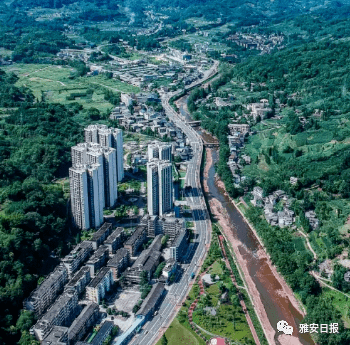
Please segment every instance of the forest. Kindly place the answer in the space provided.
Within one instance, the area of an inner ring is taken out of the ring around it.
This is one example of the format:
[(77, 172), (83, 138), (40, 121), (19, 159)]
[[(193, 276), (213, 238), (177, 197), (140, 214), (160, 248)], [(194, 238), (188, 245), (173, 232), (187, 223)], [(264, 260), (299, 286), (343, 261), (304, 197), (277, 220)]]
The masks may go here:
[[(47, 274), (57, 263), (57, 258), (69, 250), (70, 242), (75, 236), (74, 230), (68, 227), (67, 201), (61, 184), (57, 183), (57, 179), (67, 175), (70, 162), (70, 147), (83, 138), (81, 128), (74, 118), (78, 108), (69, 109), (59, 104), (36, 103), (29, 90), (15, 88), (16, 77), (0, 71), (0, 106), (10, 109), (8, 116), (0, 119), (0, 303), (1, 307), (0, 314), (0, 344), (15, 344), (19, 339), (22, 332), (27, 331), (31, 324), (31, 313), (24, 313), (17, 321), (23, 299), (36, 287), (39, 279)], [(22, 339), (24, 345), (26, 339)]]

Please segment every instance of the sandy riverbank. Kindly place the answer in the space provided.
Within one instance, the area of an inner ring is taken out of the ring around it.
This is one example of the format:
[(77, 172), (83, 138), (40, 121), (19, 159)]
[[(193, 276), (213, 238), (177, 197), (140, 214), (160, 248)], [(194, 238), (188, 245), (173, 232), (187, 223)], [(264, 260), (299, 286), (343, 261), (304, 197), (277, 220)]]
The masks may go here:
[[(218, 221), (222, 228), (227, 238), (230, 242), (232, 246), (239, 265), (244, 275), (246, 283), (254, 304), (255, 310), (262, 324), (265, 334), (268, 339), (269, 344), (275, 344), (275, 329), (270, 323), (262, 301), (261, 296), (250, 274), (248, 267), (248, 262), (245, 258), (245, 254), (247, 250), (243, 244), (236, 238), (233, 235), (229, 218), (222, 204), (216, 199), (212, 198), (210, 201), (210, 208), (213, 215)], [(261, 244), (261, 248), (256, 253), (259, 259), (269, 266), (272, 273), (281, 286), (276, 287), (276, 293), (288, 299), (293, 306), (303, 315), (305, 314), (300, 309), (299, 304), (292, 291), (281, 276), (278, 273), (276, 268), (272, 263), (269, 257), (263, 248), (263, 246), (254, 228), (250, 226), (255, 235)], [(212, 164), (212, 154), (210, 149), (207, 149), (206, 164), (204, 171), (204, 179), (203, 183), (205, 192), (209, 193), (207, 180), (209, 169)], [(291, 336), (287, 336), (282, 334), (278, 337), (278, 341), (283, 345), (301, 345), (301, 343), (297, 337)], [(225, 189), (222, 182), (219, 179), (216, 184), (225, 191)], [(234, 205), (234, 201), (231, 198), (231, 201)]]

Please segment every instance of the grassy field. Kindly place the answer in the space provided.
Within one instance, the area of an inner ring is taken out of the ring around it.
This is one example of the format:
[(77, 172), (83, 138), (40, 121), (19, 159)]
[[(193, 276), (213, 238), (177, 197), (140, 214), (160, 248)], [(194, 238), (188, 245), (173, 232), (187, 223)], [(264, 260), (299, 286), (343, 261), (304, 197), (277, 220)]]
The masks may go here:
[(350, 328), (350, 318), (349, 314), (350, 308), (350, 299), (338, 292), (330, 289), (328, 288), (323, 288), (323, 294), (325, 297), (330, 299), (330, 302), (334, 307), (336, 309), (342, 314), (342, 318), (344, 322), (345, 326), (345, 327)]
[(223, 273), (223, 271), (219, 263), (220, 262), (215, 262), (210, 270), (210, 274), (222, 275)]
[[(193, 314), (193, 321), (204, 329), (214, 334), (229, 338), (236, 341), (243, 342), (248, 339), (254, 340), (244, 314), (240, 305), (235, 305), (231, 303), (226, 304), (221, 302), (219, 304), (221, 293), (218, 283), (216, 283), (205, 289), (210, 301), (210, 305), (216, 309), (216, 316), (211, 315), (202, 309), (200, 303)], [(228, 286), (233, 283), (224, 283)], [(202, 305), (207, 307), (207, 302)], [(201, 298), (205, 300), (205, 297)]]
[[(187, 345), (205, 345), (205, 342), (193, 332), (189, 331), (182, 323), (181, 325), (179, 321), (176, 317), (165, 333), (168, 343), (168, 345), (180, 345), (178, 344)], [(157, 341), (157, 345), (161, 345), (161, 341)]]
[[(69, 104), (75, 102), (80, 104), (85, 108), (95, 107), (102, 112), (110, 111), (114, 106), (104, 99), (104, 91), (107, 89), (117, 92), (118, 91), (127, 93), (134, 92), (140, 92), (139, 88), (133, 86), (114, 79), (108, 79), (102, 75), (91, 77), (83, 77), (72, 79), (69, 78), (73, 72), (72, 68), (65, 66), (46, 65), (34, 64), (14, 64), (16, 65), (7, 66), (2, 69), (8, 72), (12, 72), (18, 75), (19, 79), (16, 85), (28, 87), (33, 93), (36, 98), (40, 100), (44, 97), (45, 101), (56, 102), (63, 104)], [(84, 94), (88, 90), (93, 90), (92, 96), (86, 97), (77, 97), (73, 100), (67, 100), (67, 97), (74, 93), (79, 93)]]

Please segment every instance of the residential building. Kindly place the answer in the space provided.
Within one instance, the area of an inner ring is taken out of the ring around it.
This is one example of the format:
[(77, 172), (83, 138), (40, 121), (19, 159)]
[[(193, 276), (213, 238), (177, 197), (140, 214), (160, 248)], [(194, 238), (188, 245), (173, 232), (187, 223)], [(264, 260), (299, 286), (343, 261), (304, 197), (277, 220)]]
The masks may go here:
[(71, 203), (72, 215), (76, 226), (81, 229), (88, 229), (92, 227), (99, 227), (103, 221), (104, 190), (103, 179), (103, 167), (99, 164), (95, 164), (91, 165), (78, 165), (74, 168), (69, 169)]
[(311, 210), (306, 212), (305, 211), (305, 216), (309, 221), (309, 223), (312, 229), (314, 230), (318, 228), (320, 224), (320, 223), (315, 212), (316, 211)]
[(95, 303), (91, 303), (85, 307), (69, 328), (68, 333), (69, 343), (74, 343), (77, 341), (81, 340), (91, 326), (94, 325), (99, 317), (99, 306)]
[(162, 283), (156, 283), (152, 288), (150, 292), (143, 302), (140, 309), (137, 313), (136, 316), (144, 316), (145, 320), (149, 320), (153, 315), (155, 311), (158, 307), (161, 302), (165, 292), (164, 284)]
[(112, 134), (114, 139), (112, 145), (112, 147), (116, 149), (117, 153), (117, 179), (119, 183), (124, 177), (124, 161), (123, 140), (123, 133), (121, 129), (114, 129)]
[(83, 241), (74, 248), (69, 254), (65, 256), (62, 260), (63, 265), (67, 268), (69, 276), (71, 276), (74, 272), (78, 270), (78, 269), (84, 261), (85, 262), (90, 255), (93, 249), (91, 242), (87, 241)]
[(79, 296), (84, 290), (87, 284), (90, 282), (91, 278), (90, 268), (86, 266), (83, 266), (73, 277), (67, 284), (65, 287), (66, 290), (74, 289)]
[(36, 317), (40, 317), (47, 309), (53, 302), (61, 292), (64, 286), (68, 280), (68, 272), (67, 268), (63, 265), (58, 265), (55, 269), (51, 274), (47, 276), (43, 282), (36, 288), (24, 302), (24, 308), (31, 311), (35, 313)]
[(94, 233), (90, 241), (92, 244), (94, 250), (96, 250), (106, 239), (110, 234), (112, 230), (112, 224), (107, 222), (105, 222), (99, 229), (99, 230)]
[(162, 215), (173, 210), (173, 192), (172, 163), (165, 161), (153, 160), (147, 164), (147, 185), (148, 191), (147, 195), (148, 199), (148, 213), (151, 215)]
[(161, 250), (161, 239), (162, 235), (158, 235), (154, 240), (149, 248), (143, 251), (131, 267), (126, 270), (125, 277), (129, 282), (139, 284), (141, 281), (141, 273), (145, 271), (148, 273), (148, 279), (150, 280), (154, 271), (157, 267), (159, 263), (161, 255), (160, 248)]
[(116, 281), (123, 271), (128, 267), (130, 259), (130, 255), (129, 251), (125, 248), (121, 248), (116, 251), (116, 252), (112, 259), (108, 260), (107, 267), (111, 267), (113, 276), (114, 281)]
[(155, 143), (148, 145), (148, 160), (150, 161), (153, 159), (157, 159), (171, 162), (172, 160), (172, 145), (169, 143), (155, 142)]
[(159, 184), (158, 165), (155, 163), (148, 163), (147, 166), (147, 195), (148, 213), (151, 215), (155, 215), (159, 214)]
[(174, 259), (179, 262), (181, 261), (183, 256), (187, 249), (187, 230), (180, 232), (170, 247), (170, 257)]
[(232, 136), (235, 132), (239, 132), (245, 135), (247, 133), (249, 133), (250, 128), (249, 124), (240, 124), (237, 123), (233, 124), (229, 124), (228, 127), (230, 131), (230, 132)]
[(146, 235), (147, 227), (144, 225), (139, 225), (131, 236), (124, 244), (124, 248), (128, 250), (130, 254), (130, 256), (134, 256), (134, 255), (138, 250), (140, 246), (144, 243), (146, 239)]
[(35, 335), (38, 340), (43, 340), (51, 331), (53, 326), (68, 326), (75, 318), (78, 314), (80, 310), (78, 303), (78, 298), (75, 292), (70, 291), (62, 294), (52, 306), (34, 326), (33, 329)]
[(100, 304), (100, 303), (104, 298), (106, 294), (111, 288), (114, 282), (113, 278), (113, 274), (111, 268), (109, 267), (103, 267), (96, 276), (89, 284), (86, 289), (87, 291), (87, 299), (95, 303)]
[(104, 321), (104, 322), (94, 338), (90, 344), (91, 345), (103, 345), (104, 343), (104, 342), (110, 334), (114, 326), (114, 323), (111, 321)]
[(101, 189), (102, 196), (104, 199), (103, 207), (110, 207), (114, 206), (117, 200), (117, 177), (116, 173), (117, 169), (117, 164), (116, 149), (108, 147), (103, 147), (98, 144), (93, 143), (89, 145), (87, 153), (87, 159), (89, 164), (100, 164), (103, 168), (103, 175), (102, 179), (103, 183), (103, 189)]
[(49, 333), (42, 342), (41, 344), (44, 345), (67, 345), (68, 343), (68, 327), (54, 326)]
[(166, 217), (161, 217), (159, 220), (160, 226), (164, 235), (168, 235), (169, 236), (169, 240), (172, 241), (176, 238), (178, 234), (186, 229), (186, 225), (185, 220), (184, 218)]
[(120, 227), (117, 227), (108, 237), (105, 241), (104, 244), (108, 249), (109, 250), (109, 254), (115, 253), (117, 249), (121, 248), (123, 244), (125, 237), (125, 235), (124, 228)]
[(85, 143), (98, 143), (103, 147), (114, 148), (116, 151), (116, 168), (117, 182), (121, 181), (124, 177), (123, 149), (123, 134), (122, 130), (114, 128), (109, 128), (104, 125), (97, 124), (95, 125), (89, 125), (85, 130)]
[(141, 220), (141, 224), (147, 225), (147, 237), (154, 237), (160, 234), (168, 235), (170, 240), (173, 241), (179, 232), (185, 229), (185, 221), (183, 218), (167, 217), (162, 217), (146, 215)]
[(109, 251), (107, 247), (105, 246), (100, 246), (94, 253), (90, 258), (86, 264), (87, 268), (88, 266), (90, 270), (91, 277), (95, 277), (96, 273), (101, 267), (105, 265), (108, 259), (109, 255)]

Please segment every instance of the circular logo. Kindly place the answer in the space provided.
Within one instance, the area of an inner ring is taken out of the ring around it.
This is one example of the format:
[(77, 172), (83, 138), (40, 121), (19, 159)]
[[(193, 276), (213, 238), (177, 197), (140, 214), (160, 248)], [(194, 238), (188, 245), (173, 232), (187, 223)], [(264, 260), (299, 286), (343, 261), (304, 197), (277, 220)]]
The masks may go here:
[(344, 275), (344, 279), (346, 282), (350, 282), (350, 271), (346, 272)]

